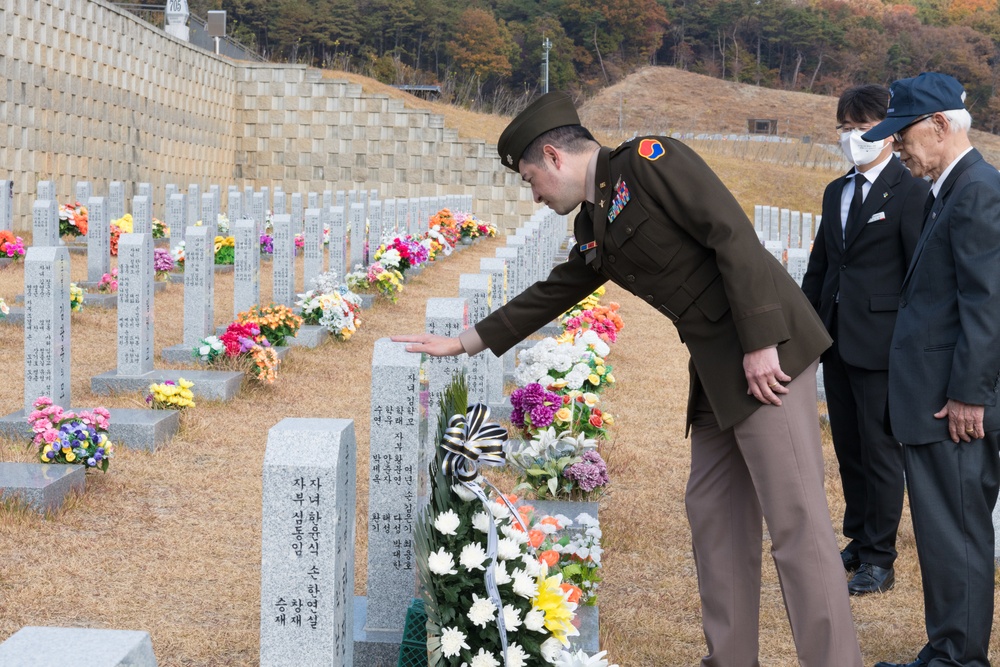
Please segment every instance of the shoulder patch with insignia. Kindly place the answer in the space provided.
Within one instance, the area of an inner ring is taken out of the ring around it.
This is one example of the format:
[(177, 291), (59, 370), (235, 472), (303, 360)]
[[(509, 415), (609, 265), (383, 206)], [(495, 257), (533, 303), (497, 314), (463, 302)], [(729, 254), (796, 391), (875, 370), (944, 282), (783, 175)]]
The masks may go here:
[(662, 156), (666, 152), (663, 146), (658, 140), (652, 139), (642, 139), (638, 146), (638, 154), (647, 160), (654, 161)]

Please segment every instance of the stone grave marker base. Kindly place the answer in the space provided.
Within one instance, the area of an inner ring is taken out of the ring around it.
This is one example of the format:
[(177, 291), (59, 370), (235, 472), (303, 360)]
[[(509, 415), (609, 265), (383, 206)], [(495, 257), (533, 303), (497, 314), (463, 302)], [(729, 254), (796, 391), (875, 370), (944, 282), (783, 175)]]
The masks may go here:
[[(72, 491), (82, 493), (85, 488), (85, 467), (81, 465), (32, 463), (26, 462), (0, 462), (0, 499), (15, 499), (24, 503), (33, 510), (42, 514), (54, 511), (61, 507), (68, 493)], [(2, 656), (2, 646), (0, 646), (0, 656)]]
[(288, 339), (289, 346), (298, 347), (315, 348), (327, 341), (330, 337), (328, 330), (324, 327), (317, 325), (302, 325), (294, 338)]
[(110, 309), (117, 308), (117, 294), (113, 293), (94, 293), (84, 292), (83, 302), (85, 307), (90, 307), (106, 309)]
[(129, 376), (119, 375), (116, 369), (93, 377), (91, 381), (91, 389), (95, 394), (125, 393), (142, 392), (144, 396), (149, 385), (170, 380), (176, 383), (181, 377), (194, 383), (191, 389), (196, 400), (230, 400), (238, 394), (244, 377), (244, 373), (233, 371), (177, 370), (156, 370), (140, 375)]
[(137, 631), (81, 628), (37, 627), (28, 626), (21, 629), (0, 645), (0, 663), (6, 667), (157, 667), (150, 636), (147, 632)]
[(402, 641), (402, 631), (374, 631), (364, 629), (367, 621), (367, 596), (354, 596), (354, 667), (395, 667), (398, 661), (400, 648)]
[[(109, 408), (110, 418), (108, 436), (115, 444), (134, 449), (151, 450), (170, 441), (179, 429), (179, 413), (175, 410), (158, 410), (135, 408)], [(22, 410), (0, 418), (0, 435), (11, 438), (33, 439), (33, 435), (24, 411)], [(74, 408), (75, 412), (91, 408)], [(148, 382), (142, 389), (148, 388)]]
[(19, 326), (23, 326), (24, 318), (24, 308), (19, 306), (9, 306), (9, 313), (4, 318), (0, 319), (0, 324), (7, 324)]

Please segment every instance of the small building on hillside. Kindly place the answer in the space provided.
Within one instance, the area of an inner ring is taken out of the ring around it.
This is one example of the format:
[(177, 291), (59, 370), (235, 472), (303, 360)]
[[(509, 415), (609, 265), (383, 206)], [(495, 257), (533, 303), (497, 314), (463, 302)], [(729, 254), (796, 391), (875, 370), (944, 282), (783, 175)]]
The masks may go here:
[(776, 135), (777, 131), (778, 119), (748, 118), (748, 133), (751, 134)]

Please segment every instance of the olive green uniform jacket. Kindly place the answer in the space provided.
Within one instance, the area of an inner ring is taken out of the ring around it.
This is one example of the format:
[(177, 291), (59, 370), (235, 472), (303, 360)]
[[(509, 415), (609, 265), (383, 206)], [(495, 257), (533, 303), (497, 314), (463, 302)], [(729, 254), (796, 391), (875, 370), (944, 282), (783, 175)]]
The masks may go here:
[[(689, 427), (701, 387), (722, 430), (734, 426), (763, 405), (749, 394), (743, 367), (743, 354), (776, 345), (782, 370), (794, 378), (809, 366), (832, 342), (807, 298), (779, 262), (762, 247), (752, 226), (734, 197), (705, 163), (687, 146), (665, 137), (634, 138), (615, 149), (601, 148), (597, 161), (595, 205), (583, 205), (574, 223), (576, 243), (567, 261), (475, 326), (477, 333), (494, 354), (499, 356), (609, 280), (643, 299), (672, 321), (690, 352)], [(585, 248), (593, 240), (595, 249)]]

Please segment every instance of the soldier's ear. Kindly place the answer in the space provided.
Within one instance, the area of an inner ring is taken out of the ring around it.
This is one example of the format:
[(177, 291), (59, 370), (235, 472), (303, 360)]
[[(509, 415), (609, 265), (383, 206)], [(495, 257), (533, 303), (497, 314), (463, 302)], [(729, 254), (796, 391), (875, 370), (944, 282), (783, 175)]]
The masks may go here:
[(543, 162), (551, 162), (552, 166), (557, 169), (560, 167), (562, 159), (561, 160), (561, 155), (558, 149), (550, 144), (545, 144), (542, 150)]

